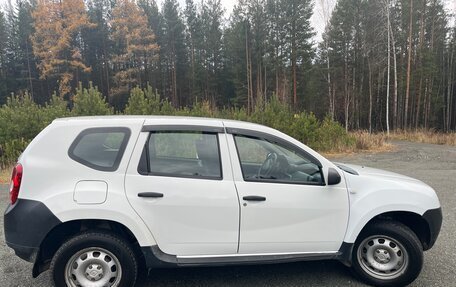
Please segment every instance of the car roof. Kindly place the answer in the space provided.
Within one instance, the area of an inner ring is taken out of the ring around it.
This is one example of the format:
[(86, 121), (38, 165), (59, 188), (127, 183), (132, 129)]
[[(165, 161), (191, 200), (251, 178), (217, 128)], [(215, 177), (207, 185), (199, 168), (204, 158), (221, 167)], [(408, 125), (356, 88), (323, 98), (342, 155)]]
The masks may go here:
[(201, 125), (215, 127), (227, 127), (269, 131), (267, 132), (276, 131), (263, 125), (242, 121), (225, 119), (201, 117), (177, 116), (153, 115), (109, 115), (107, 116), (84, 116), (60, 118), (54, 120), (55, 123), (59, 123), (67, 125), (76, 124), (78, 125), (85, 121), (94, 122), (98, 124), (107, 124), (119, 121), (134, 122), (143, 121), (143, 125), (159, 124), (188, 125)]

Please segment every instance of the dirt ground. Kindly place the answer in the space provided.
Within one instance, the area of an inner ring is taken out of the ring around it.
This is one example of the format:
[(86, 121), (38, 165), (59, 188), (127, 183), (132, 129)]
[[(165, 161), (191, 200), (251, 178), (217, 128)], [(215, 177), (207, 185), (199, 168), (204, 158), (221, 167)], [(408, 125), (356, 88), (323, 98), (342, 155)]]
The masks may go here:
[[(456, 147), (406, 142), (394, 142), (396, 148), (393, 152), (372, 154), (358, 154), (333, 159), (334, 161), (358, 164), (393, 171), (417, 178), (432, 186), (437, 192), (443, 208), (444, 221), (439, 238), (435, 246), (429, 251), (425, 252), (425, 261), (421, 276), (411, 285), (424, 287), (439, 286), (456, 286), (456, 273), (454, 269), (456, 265), (456, 195), (455, 191), (456, 181)], [(146, 281), (139, 285), (142, 286), (245, 286), (365, 286), (355, 279), (347, 268), (335, 261), (324, 261), (256, 266), (170, 269), (156, 270), (150, 273)], [(7, 248), (3, 239), (3, 217), (0, 218), (0, 286), (42, 287), (49, 286), (48, 271), (33, 280), (31, 276), (32, 265), (16, 257), (11, 249)], [(7, 202), (7, 185), (0, 185), (0, 209), (5, 210)]]

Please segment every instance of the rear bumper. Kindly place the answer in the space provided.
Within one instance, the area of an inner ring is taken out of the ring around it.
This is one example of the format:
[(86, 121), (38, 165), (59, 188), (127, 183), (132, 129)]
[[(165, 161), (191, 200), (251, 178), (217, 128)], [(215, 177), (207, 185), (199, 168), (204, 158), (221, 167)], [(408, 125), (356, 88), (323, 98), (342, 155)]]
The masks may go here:
[(22, 259), (29, 262), (34, 263), (37, 257), (39, 250), (39, 248), (35, 247), (31, 247), (19, 245), (14, 244), (7, 241), (6, 242), (6, 243), (9, 247), (13, 249), (16, 255)]
[(6, 244), (13, 249), (18, 257), (30, 262), (35, 262), (41, 243), (49, 232), (56, 226), (61, 223), (55, 216), (42, 202), (25, 199), (20, 199), (13, 205), (8, 205), (4, 215), (4, 231)]
[(432, 248), (435, 243), (440, 232), (441, 227), (443, 218), (442, 215), (442, 211), (440, 207), (436, 209), (427, 210), (423, 215), (423, 218), (427, 223), (429, 227), (430, 234), (429, 235), (429, 242), (426, 247), (425, 245), (423, 250), (427, 250), (431, 248)]

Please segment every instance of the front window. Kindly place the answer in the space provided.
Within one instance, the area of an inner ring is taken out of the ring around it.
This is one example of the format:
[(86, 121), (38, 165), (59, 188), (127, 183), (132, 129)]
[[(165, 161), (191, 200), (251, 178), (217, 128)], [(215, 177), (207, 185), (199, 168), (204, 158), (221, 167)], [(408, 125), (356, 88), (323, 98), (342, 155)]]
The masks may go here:
[(243, 174), (244, 180), (249, 181), (260, 181), (290, 183), (315, 184), (323, 184), (323, 179), (320, 167), (307, 158), (303, 153), (264, 139), (239, 135), (234, 136)]

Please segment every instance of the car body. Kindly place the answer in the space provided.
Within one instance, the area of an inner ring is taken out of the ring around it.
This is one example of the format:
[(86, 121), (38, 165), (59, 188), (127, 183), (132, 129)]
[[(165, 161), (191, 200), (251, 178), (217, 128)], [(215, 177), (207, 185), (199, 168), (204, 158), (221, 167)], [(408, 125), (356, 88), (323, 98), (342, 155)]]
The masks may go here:
[(440, 231), (442, 215), (439, 201), (434, 190), (421, 181), (394, 173), (363, 167), (333, 163), (302, 143), (274, 129), (253, 123), (218, 119), (154, 116), (107, 116), (57, 119), (42, 131), (29, 145), (20, 157), (13, 173), (11, 189), (11, 202), (4, 215), (6, 241), (19, 257), (34, 263), (33, 277), (51, 267), (55, 285), (132, 286), (136, 280), (138, 264), (149, 268), (189, 266), (267, 263), (324, 259), (336, 259), (353, 268), (365, 282), (381, 286), (394, 286), (408, 284), (418, 276), (422, 265), (422, 251), (432, 247)]

